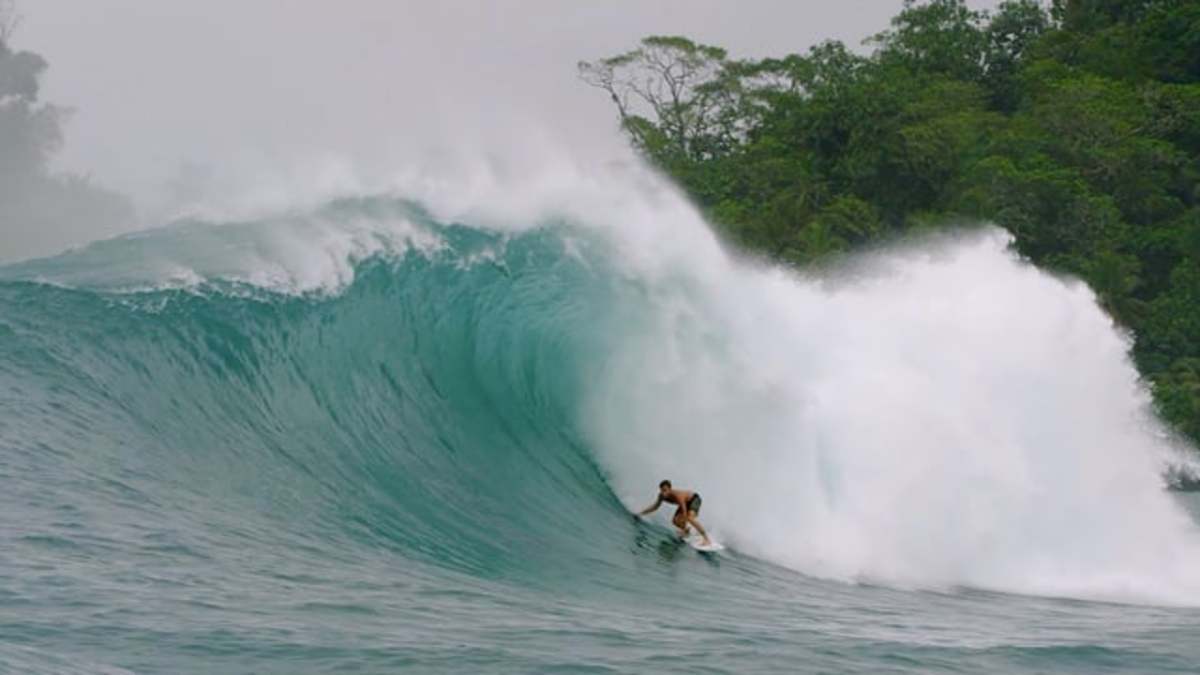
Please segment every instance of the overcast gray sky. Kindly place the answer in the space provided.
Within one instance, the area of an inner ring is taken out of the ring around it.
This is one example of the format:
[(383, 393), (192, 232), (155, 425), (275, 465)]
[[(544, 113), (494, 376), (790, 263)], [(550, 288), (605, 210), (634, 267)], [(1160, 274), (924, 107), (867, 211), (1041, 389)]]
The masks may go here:
[(763, 56), (798, 51), (829, 37), (854, 45), (885, 27), (902, 0), (773, 0), (726, 2), (711, 0), (512, 0), (447, 2), (390, 0), (17, 0), (24, 19), (15, 45), (42, 53), (50, 62), (43, 98), (76, 108), (59, 163), (134, 196), (145, 212), (162, 203), (170, 180), (187, 163), (191, 175), (230, 174), (246, 169), (316, 166), (331, 156), (375, 171), (442, 145), (520, 145), (532, 130), (582, 156), (602, 161), (620, 153), (622, 146), (606, 97), (576, 79), (575, 62), (623, 52), (647, 34), (680, 34), (728, 48), (735, 56)]

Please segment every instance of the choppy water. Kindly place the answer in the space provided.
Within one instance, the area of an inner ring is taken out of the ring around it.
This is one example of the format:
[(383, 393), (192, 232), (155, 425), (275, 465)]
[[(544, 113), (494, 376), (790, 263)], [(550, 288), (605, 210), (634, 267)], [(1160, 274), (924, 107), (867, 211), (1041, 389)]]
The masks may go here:
[[(379, 199), (332, 203), (311, 216), (218, 225), (186, 224), (0, 270), (0, 673), (740, 672), (1196, 672), (1200, 663), (1200, 568), (1196, 561), (1199, 501), (1163, 491), (1160, 471), (1171, 450), (1145, 408), (1145, 395), (1123, 355), (1126, 345), (1081, 286), (1047, 277), (1012, 258), (996, 232), (875, 258), (849, 280), (808, 280), (727, 261), (712, 241), (687, 228), (657, 242), (559, 219), (508, 231), (442, 224), (410, 203)], [(707, 558), (676, 542), (661, 522), (630, 519), (665, 475), (705, 494), (704, 519), (730, 549)]]

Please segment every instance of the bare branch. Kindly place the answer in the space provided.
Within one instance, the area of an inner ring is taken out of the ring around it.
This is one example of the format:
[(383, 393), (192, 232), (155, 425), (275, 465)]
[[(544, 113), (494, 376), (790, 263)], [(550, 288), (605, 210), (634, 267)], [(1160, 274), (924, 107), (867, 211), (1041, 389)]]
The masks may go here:
[(589, 84), (605, 90), (617, 107), (624, 127), (642, 150), (653, 154), (697, 158), (712, 156), (732, 149), (740, 140), (733, 110), (747, 105), (739, 78), (728, 70), (732, 64), (726, 60), (724, 50), (694, 43), (685, 38), (672, 36), (652, 36), (642, 40), (637, 49), (615, 57), (595, 62), (580, 62), (580, 77)]

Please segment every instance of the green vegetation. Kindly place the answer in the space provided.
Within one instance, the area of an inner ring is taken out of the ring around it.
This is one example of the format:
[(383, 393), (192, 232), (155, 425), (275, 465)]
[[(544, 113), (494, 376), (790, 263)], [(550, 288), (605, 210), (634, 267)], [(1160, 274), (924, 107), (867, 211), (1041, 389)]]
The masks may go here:
[(1110, 314), (1136, 336), (1134, 359), (1153, 389), (1162, 414), (1192, 439), (1200, 442), (1200, 3), (1190, 0), (1057, 0), (1048, 8), (1032, 0), (1009, 0), (991, 14), (972, 10), (960, 0), (909, 1), (887, 30), (869, 40), (875, 52), (860, 56), (836, 42), (823, 43), (805, 54), (753, 61), (730, 60), (724, 50), (676, 37), (649, 37), (629, 53), (579, 66), (583, 80), (609, 93), (632, 142), (648, 159), (680, 183), (734, 244), (781, 262), (803, 264), (895, 233), (965, 221), (993, 221), (1015, 234), (1017, 251), (1038, 265), (1085, 278)]

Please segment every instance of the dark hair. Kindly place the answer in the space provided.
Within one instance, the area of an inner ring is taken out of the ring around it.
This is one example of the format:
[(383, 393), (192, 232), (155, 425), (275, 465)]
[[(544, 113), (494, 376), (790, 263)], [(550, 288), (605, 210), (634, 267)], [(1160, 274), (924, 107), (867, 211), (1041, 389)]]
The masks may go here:
[(660, 489), (664, 487), (669, 488), (673, 487), (670, 480), (663, 479), (659, 484)]

